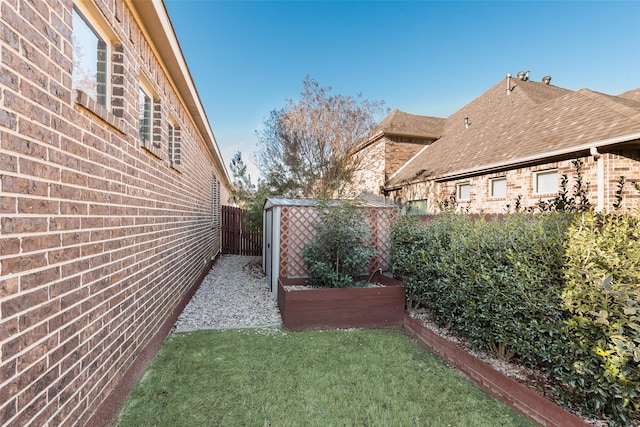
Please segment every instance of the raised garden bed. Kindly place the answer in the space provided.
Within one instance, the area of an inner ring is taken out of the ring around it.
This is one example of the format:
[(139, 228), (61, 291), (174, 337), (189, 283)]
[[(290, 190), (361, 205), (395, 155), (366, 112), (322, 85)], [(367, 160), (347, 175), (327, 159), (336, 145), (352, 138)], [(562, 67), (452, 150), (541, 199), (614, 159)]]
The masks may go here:
[(551, 401), (513, 379), (496, 370), (488, 364), (478, 359), (448, 340), (438, 335), (423, 325), (417, 320), (406, 314), (404, 320), (405, 331), (446, 362), (457, 368), (474, 383), (485, 391), (504, 403), (526, 416), (538, 424), (544, 426), (570, 427), (575, 426), (590, 426), (585, 421)]
[(403, 326), (405, 309), (405, 289), (398, 280), (383, 275), (375, 274), (370, 281), (376, 286), (357, 288), (316, 288), (300, 289), (298, 285), (304, 285), (305, 279), (290, 279), (280, 278), (278, 282), (278, 302), (285, 329), (296, 330), (330, 328), (399, 328)]

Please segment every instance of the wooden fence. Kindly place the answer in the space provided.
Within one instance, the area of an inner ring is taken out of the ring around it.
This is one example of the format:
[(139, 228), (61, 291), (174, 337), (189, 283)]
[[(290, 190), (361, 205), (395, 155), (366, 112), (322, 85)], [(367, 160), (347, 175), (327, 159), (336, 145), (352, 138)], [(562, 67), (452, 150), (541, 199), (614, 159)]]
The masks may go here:
[(246, 211), (239, 208), (228, 206), (222, 206), (222, 253), (227, 254), (254, 256), (262, 256), (262, 233), (247, 230), (245, 221)]

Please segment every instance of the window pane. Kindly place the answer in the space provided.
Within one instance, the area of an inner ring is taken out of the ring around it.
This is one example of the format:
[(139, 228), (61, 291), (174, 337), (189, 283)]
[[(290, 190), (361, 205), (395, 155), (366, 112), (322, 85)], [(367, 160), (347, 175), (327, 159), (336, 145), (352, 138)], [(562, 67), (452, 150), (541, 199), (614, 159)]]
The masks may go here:
[(82, 91), (102, 105), (106, 105), (107, 61), (107, 45), (97, 34), (77, 10), (73, 8), (73, 34), (72, 38), (73, 42), (73, 62), (72, 87)]
[(410, 215), (424, 215), (428, 214), (428, 208), (429, 208), (427, 199), (419, 200), (407, 201), (406, 206), (406, 213)]
[(470, 184), (466, 183), (467, 184), (459, 184), (458, 187), (458, 199), (461, 200), (469, 200), (470, 198)]
[(497, 178), (499, 179), (495, 179), (491, 180), (491, 196), (494, 197), (505, 197), (506, 195), (507, 187), (507, 183), (506, 178)]
[(558, 171), (556, 170), (551, 171), (541, 172), (536, 174), (536, 193), (553, 193), (557, 192), (558, 188)]
[(140, 138), (144, 141), (151, 141), (151, 112), (152, 108), (150, 96), (146, 93), (142, 87), (139, 87), (139, 100), (140, 104), (139, 131)]

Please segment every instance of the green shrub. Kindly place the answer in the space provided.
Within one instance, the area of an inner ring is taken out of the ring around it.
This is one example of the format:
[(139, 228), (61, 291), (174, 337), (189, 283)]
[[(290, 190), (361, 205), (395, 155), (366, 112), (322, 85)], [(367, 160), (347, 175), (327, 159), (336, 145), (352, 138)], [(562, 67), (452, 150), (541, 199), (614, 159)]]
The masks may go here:
[(479, 348), (492, 349), (502, 356), (517, 355), (521, 362), (530, 365), (552, 364), (554, 349), (562, 345), (557, 330), (563, 319), (561, 307), (563, 236), (571, 218), (568, 214), (554, 213), (542, 215), (520, 214), (506, 215), (503, 221), (472, 221), (466, 216), (448, 212), (425, 224), (405, 219), (396, 222), (392, 229), (391, 259), (394, 275), (402, 279), (407, 289), (408, 297), (413, 306), (427, 306), (437, 322), (468, 338)]
[(365, 211), (357, 201), (346, 200), (338, 202), (322, 199), (317, 208), (319, 219), (313, 224), (316, 233), (311, 242), (304, 246), (301, 254), (308, 268), (310, 275), (309, 284), (314, 286), (335, 287), (348, 287), (357, 285), (357, 277), (366, 272), (368, 263), (375, 254), (375, 250), (371, 246), (369, 230), (365, 215)]
[(568, 361), (559, 365), (555, 372), (557, 378), (568, 385), (567, 398), (589, 412), (608, 415), (614, 421), (624, 425), (629, 423), (629, 418), (640, 419), (640, 220), (627, 215), (598, 215), (588, 212), (578, 218), (570, 231), (567, 245), (565, 271), (566, 287), (562, 295), (565, 309), (571, 314), (566, 323), (566, 334), (569, 339), (570, 357)]
[(489, 350), (504, 358), (516, 357), (520, 363), (542, 369), (563, 385), (555, 390), (562, 401), (585, 412), (607, 417), (613, 424), (631, 425), (640, 419), (640, 219), (629, 215), (596, 215), (590, 211), (573, 213), (555, 211), (541, 214), (507, 214), (502, 221), (471, 221), (467, 216), (445, 213), (427, 224), (403, 217), (393, 225), (391, 233), (391, 261), (394, 275), (404, 281), (411, 304), (415, 307), (425, 305), (438, 323), (469, 339), (476, 347)]

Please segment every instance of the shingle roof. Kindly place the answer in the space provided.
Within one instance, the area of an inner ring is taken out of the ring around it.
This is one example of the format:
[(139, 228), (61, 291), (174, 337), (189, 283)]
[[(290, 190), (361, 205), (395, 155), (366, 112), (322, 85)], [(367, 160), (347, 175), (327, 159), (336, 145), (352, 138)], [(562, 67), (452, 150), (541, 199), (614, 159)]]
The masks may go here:
[(639, 102), (640, 102), (640, 88), (635, 88), (637, 89), (630, 90), (619, 95), (617, 96), (619, 97), (633, 100)]
[[(390, 188), (409, 182), (446, 178), (481, 172), (529, 160), (546, 158), (552, 153), (582, 149), (588, 144), (623, 135), (640, 132), (640, 103), (631, 99), (607, 95), (584, 89), (575, 92), (543, 83), (513, 79), (511, 94), (507, 95), (505, 79), (499, 82), (483, 94), (446, 119), (443, 136), (423, 150), (391, 177), (386, 186)], [(470, 126), (465, 128), (465, 118), (469, 119)]]
[(427, 138), (438, 138), (443, 134), (445, 119), (443, 118), (411, 114), (395, 109), (373, 129), (373, 134), (381, 132), (387, 135), (410, 136), (415, 136)]

